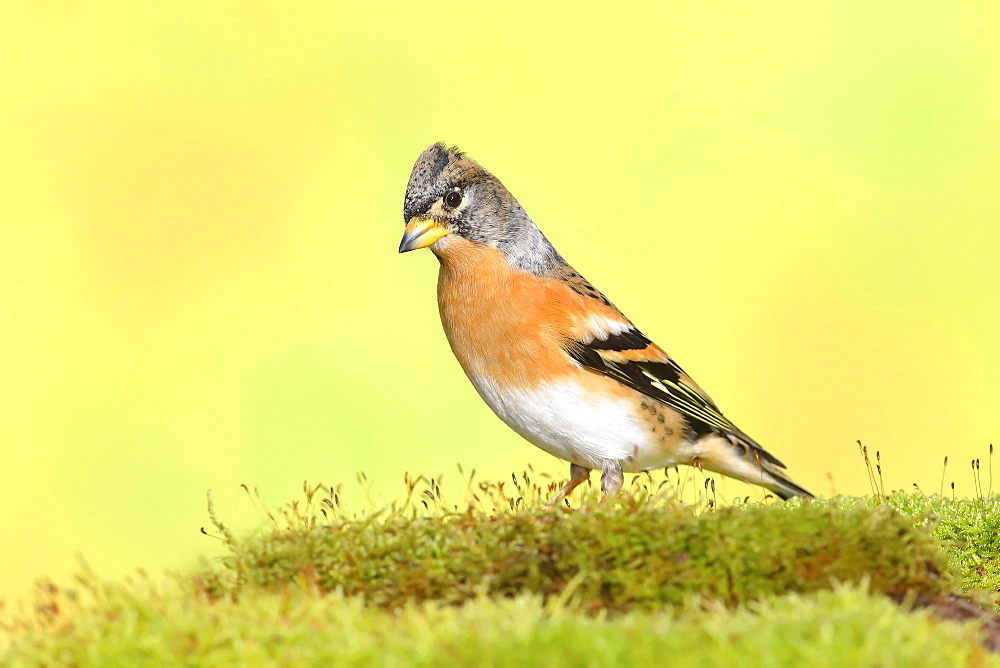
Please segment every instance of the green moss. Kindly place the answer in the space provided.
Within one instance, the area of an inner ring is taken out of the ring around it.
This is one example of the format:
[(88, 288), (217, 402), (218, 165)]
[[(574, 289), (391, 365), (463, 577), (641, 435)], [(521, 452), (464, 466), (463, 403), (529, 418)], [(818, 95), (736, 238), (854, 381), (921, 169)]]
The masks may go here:
[[(103, 583), (92, 573), (83, 573), (74, 587), (42, 586), (32, 610), (6, 620), (14, 645), (0, 656), (2, 665), (263, 665), (268, 664), (427, 665), (443, 663), (609, 665), (667, 661), (672, 665), (982, 665), (1000, 662), (983, 648), (982, 619), (961, 624), (941, 621), (928, 610), (908, 610), (889, 601), (922, 600), (942, 614), (960, 590), (978, 596), (998, 583), (1000, 499), (957, 500), (896, 492), (887, 499), (849, 498), (771, 504), (741, 504), (699, 512), (641, 481), (616, 504), (600, 504), (584, 493), (580, 511), (541, 512), (539, 499), (549, 491), (515, 478), (514, 484), (470, 487), (473, 502), (463, 513), (443, 501), (437, 483), (418, 495), (412, 480), (406, 502), (350, 518), (333, 492), (326, 499), (309, 487), (305, 501), (268, 514), (274, 522), (260, 535), (238, 538), (212, 517), (230, 551), (221, 568), (208, 566), (162, 585), (143, 577), (123, 583)], [(1000, 648), (1000, 626), (993, 620), (989, 638)]]
[(883, 500), (867, 497), (839, 497), (818, 502), (847, 508), (887, 506), (912, 519), (914, 526), (940, 541), (939, 548), (949, 556), (950, 568), (959, 583), (958, 591), (975, 593), (979, 599), (991, 601), (1000, 612), (1000, 495), (984, 498), (953, 498), (936, 495), (929, 496), (917, 491), (906, 492), (896, 491)]
[(1000, 494), (989, 498), (965, 499), (952, 499), (939, 496), (928, 496), (915, 492), (911, 493), (895, 492), (887, 501), (892, 507), (916, 520), (917, 526), (926, 527), (932, 536), (943, 541), (942, 548), (949, 554), (953, 572), (960, 578), (962, 591), (980, 590), (987, 593), (1000, 611)]
[(404, 666), (473, 665), (496, 666), (545, 665), (592, 666), (627, 665), (839, 666), (858, 665), (901, 666), (941, 666), (1000, 665), (1000, 661), (981, 646), (976, 624), (940, 622), (921, 611), (906, 612), (883, 598), (873, 598), (859, 588), (841, 587), (817, 594), (776, 596), (736, 610), (691, 601), (698, 614), (679, 616), (666, 612), (638, 612), (610, 617), (588, 615), (532, 594), (503, 600), (480, 598), (455, 607), (434, 603), (408, 605), (394, 612), (364, 605), (360, 599), (287, 588), (270, 591), (246, 588), (239, 601), (211, 601), (188, 591), (140, 584), (102, 586), (88, 602), (55, 596), (64, 611), (60, 621), (22, 635), (14, 648), (0, 658), (5, 666), (60, 665), (285, 665)]
[(584, 512), (480, 515), (473, 512), (437, 518), (396, 518), (384, 522), (360, 521), (327, 526), (301, 526), (233, 544), (233, 555), (225, 562), (243, 585), (275, 589), (293, 583), (365, 598), (370, 604), (390, 608), (430, 600), (455, 605), (482, 595), (503, 596), (532, 593), (547, 597), (569, 595), (587, 609), (658, 609), (667, 604), (680, 604), (694, 593), (732, 606), (768, 595), (829, 589), (836, 583), (865, 583), (872, 592), (901, 595), (908, 591), (936, 593), (954, 588), (946, 556), (928, 532), (915, 528), (911, 519), (888, 508), (851, 507), (807, 503), (791, 507), (746, 506), (695, 514), (685, 508), (597, 507)]

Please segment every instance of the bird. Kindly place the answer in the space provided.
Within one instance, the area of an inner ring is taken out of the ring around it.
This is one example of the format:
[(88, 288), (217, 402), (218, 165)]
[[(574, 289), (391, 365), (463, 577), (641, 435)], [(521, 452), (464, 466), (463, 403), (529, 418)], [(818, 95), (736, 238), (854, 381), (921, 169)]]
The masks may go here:
[(454, 355), (479, 395), (500, 419), (523, 438), (553, 456), (570, 463), (570, 477), (544, 507), (551, 509), (596, 471), (601, 473), (602, 501), (619, 493), (625, 474), (686, 464), (764, 487), (782, 499), (814, 496), (784, 474), (785, 465), (727, 419), (711, 399), (666, 352), (644, 335), (611, 301), (565, 261), (501, 181), (462, 151), (438, 141), (422, 152), (410, 173), (403, 204), (404, 231), (398, 253), (429, 247), (439, 261), (437, 300), (443, 328)]

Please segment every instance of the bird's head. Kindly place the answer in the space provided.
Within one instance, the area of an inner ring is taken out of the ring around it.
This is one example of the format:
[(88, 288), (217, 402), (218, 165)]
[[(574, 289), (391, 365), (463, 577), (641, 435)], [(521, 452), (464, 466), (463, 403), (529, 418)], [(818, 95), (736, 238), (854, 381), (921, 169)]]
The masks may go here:
[(485, 245), (501, 251), (512, 265), (532, 270), (550, 265), (558, 256), (518, 202), (498, 179), (472, 159), (455, 148), (448, 148), (441, 142), (427, 148), (416, 161), (410, 176), (404, 200), (403, 215), (406, 228), (399, 247), (399, 253), (429, 247), (442, 259), (446, 257), (453, 239), (460, 238), (477, 245)]
[(404, 202), (404, 221), (407, 227), (399, 248), (400, 253), (434, 245), (440, 239), (448, 235), (457, 235), (471, 241), (485, 243), (489, 241), (492, 224), (489, 215), (497, 209), (499, 190), (510, 197), (496, 179), (476, 162), (455, 148), (447, 148), (442, 142), (428, 147), (418, 159), (410, 175)]

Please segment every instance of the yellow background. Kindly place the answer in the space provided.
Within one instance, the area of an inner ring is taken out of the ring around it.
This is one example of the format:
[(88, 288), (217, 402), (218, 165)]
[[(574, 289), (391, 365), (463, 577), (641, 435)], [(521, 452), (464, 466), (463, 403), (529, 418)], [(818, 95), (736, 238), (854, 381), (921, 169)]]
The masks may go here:
[(214, 489), (222, 517), (258, 521), (238, 485), (257, 486), (273, 505), (298, 496), (302, 480), (349, 483), (364, 469), (379, 499), (398, 497), (403, 471), (457, 477), (456, 464), (501, 479), (528, 465), (563, 476), (565, 467), (512, 434), (478, 399), (446, 347), (434, 303), (436, 262), (429, 252), (397, 256), (404, 186), (414, 159), (433, 140), (459, 144), (503, 180), (564, 255), (685, 367), (732, 419), (787, 463), (794, 478), (819, 494), (869, 492), (855, 439), (881, 451), (889, 488), (938, 489), (945, 454), (960, 494), (973, 494), (970, 462), (1000, 436), (1000, 8), (996, 2), (831, 2), (571, 3), (204, 3), (3, 3), (0, 28), (0, 595), (23, 593), (37, 575), (67, 576), (79, 551), (102, 574), (181, 566), (217, 547), (197, 531), (206, 521), (204, 491)]

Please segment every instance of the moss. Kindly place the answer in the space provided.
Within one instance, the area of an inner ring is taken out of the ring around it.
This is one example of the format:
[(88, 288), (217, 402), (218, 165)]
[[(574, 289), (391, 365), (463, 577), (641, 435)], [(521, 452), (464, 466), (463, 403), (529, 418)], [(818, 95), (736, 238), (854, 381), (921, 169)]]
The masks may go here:
[(958, 499), (947, 498), (937, 495), (927, 496), (918, 492), (896, 492), (887, 499), (888, 505), (914, 519), (917, 526), (925, 528), (934, 537), (942, 541), (942, 548), (949, 554), (953, 572), (960, 578), (962, 592), (979, 591), (984, 592), (1000, 612), (1000, 494), (988, 498)]
[(479, 598), (455, 607), (438, 603), (410, 604), (394, 612), (366, 605), (358, 598), (319, 594), (299, 588), (245, 589), (239, 601), (212, 601), (176, 584), (157, 587), (144, 583), (90, 585), (94, 595), (86, 601), (50, 591), (48, 599), (64, 611), (59, 618), (21, 635), (13, 648), (0, 654), (0, 663), (11, 666), (60, 665), (292, 665), (397, 666), (477, 665), (494, 666), (553, 665), (587, 666), (660, 664), (681, 665), (939, 666), (1000, 665), (1000, 661), (981, 646), (977, 624), (940, 622), (921, 611), (908, 611), (852, 586), (811, 594), (770, 597), (733, 611), (704, 601), (690, 603), (698, 614), (678, 615), (668, 611), (632, 613), (607, 617), (590, 615), (532, 594), (502, 600)]
[(865, 583), (871, 592), (902, 594), (908, 591), (936, 593), (955, 588), (946, 556), (929, 533), (913, 526), (913, 521), (888, 507), (851, 507), (807, 503), (791, 507), (745, 506), (696, 514), (685, 508), (599, 507), (576, 513), (501, 514), (485, 517), (472, 512), (437, 518), (398, 518), (380, 523), (370, 520), (326, 526), (298, 527), (233, 544), (233, 554), (226, 562), (240, 584), (273, 589), (293, 583), (365, 598), (372, 605), (389, 608), (430, 600), (455, 605), (482, 595), (505, 596), (532, 593), (546, 597), (571, 595), (579, 605), (591, 610), (654, 610), (668, 604), (680, 604), (693, 594), (733, 606), (768, 595), (829, 589), (837, 583)]
[(306, 488), (306, 499), (269, 514), (273, 524), (256, 536), (236, 537), (213, 515), (213, 522), (230, 551), (221, 568), (207, 566), (159, 585), (144, 576), (122, 583), (103, 583), (92, 573), (83, 573), (74, 587), (42, 586), (34, 607), (5, 621), (14, 644), (0, 656), (2, 665), (97, 664), (101, 665), (242, 664), (438, 665), (447, 662), (513, 666), (528, 662), (591, 665), (650, 662), (668, 657), (671, 664), (799, 665), (1000, 665), (981, 642), (1000, 651), (1000, 623), (957, 595), (964, 591), (978, 597), (998, 582), (1000, 498), (956, 500), (916, 493), (717, 508), (712, 497), (698, 510), (651, 489), (646, 478), (615, 504), (599, 504), (585, 493), (580, 511), (541, 512), (539, 499), (546, 493), (524, 477), (503, 485), (469, 487), (473, 502), (463, 513), (446, 503), (434, 481), (419, 495), (412, 480), (406, 502), (348, 517), (334, 491), (324, 498), (319, 487)]

